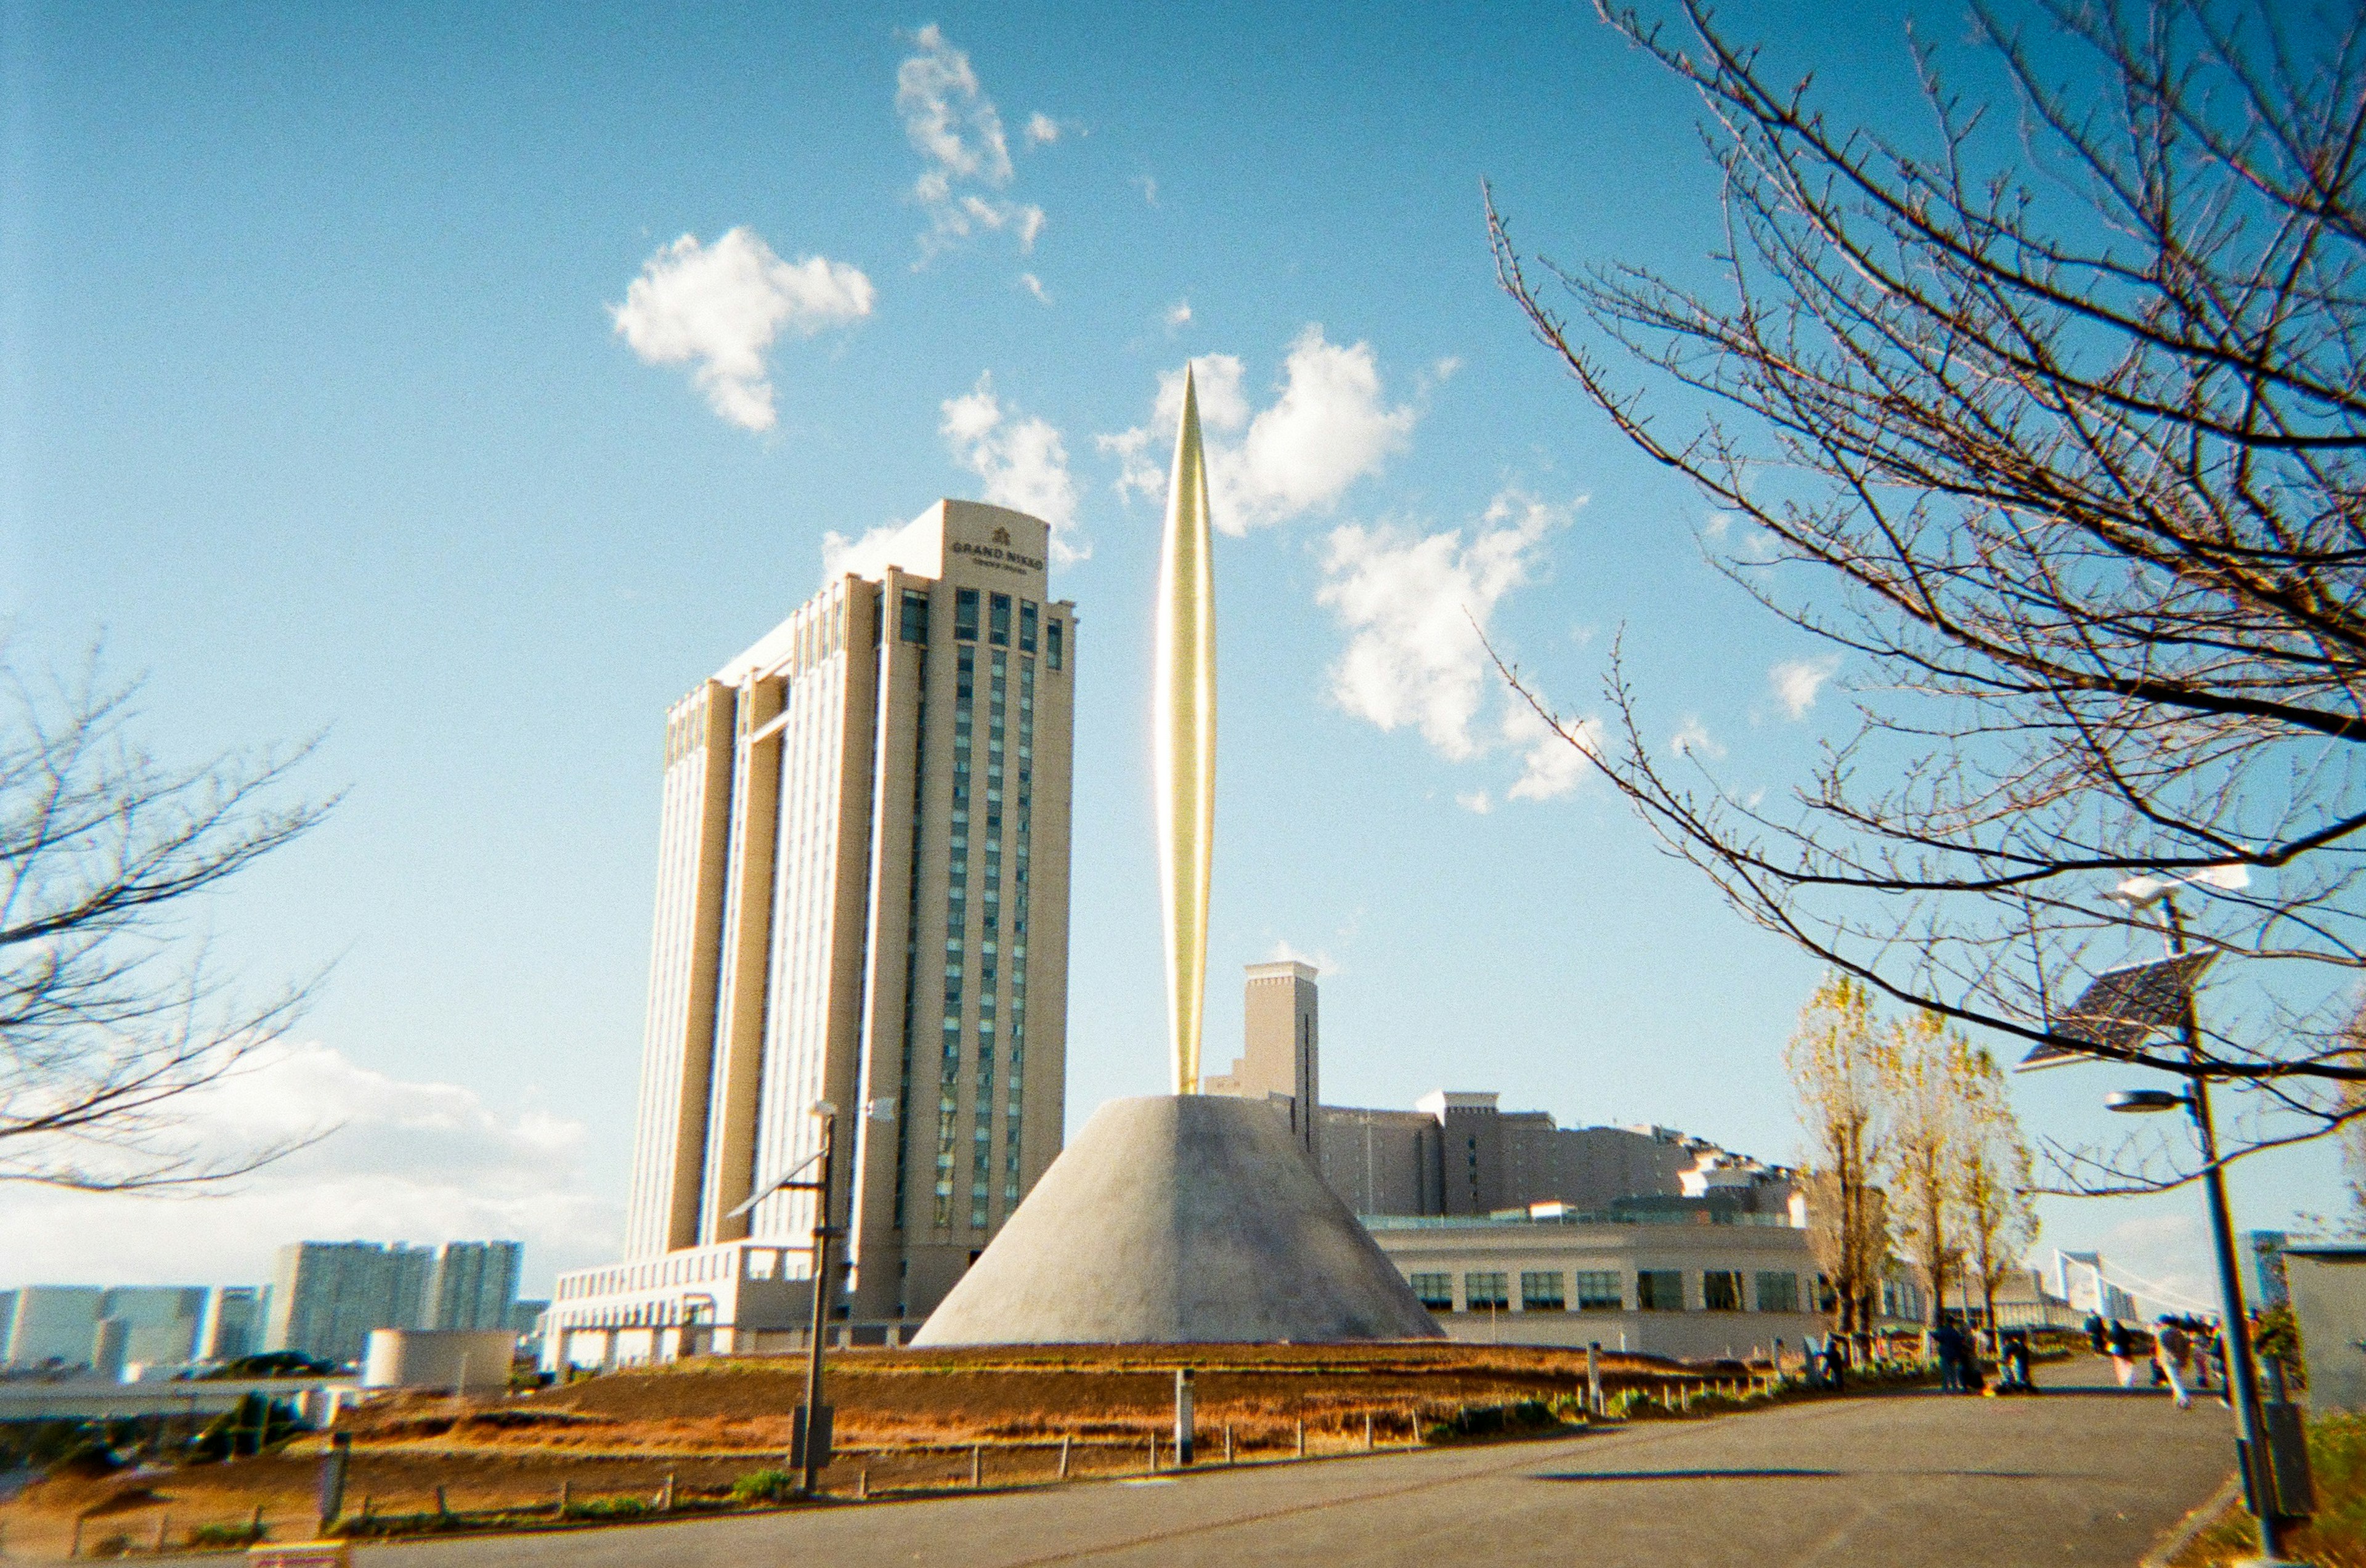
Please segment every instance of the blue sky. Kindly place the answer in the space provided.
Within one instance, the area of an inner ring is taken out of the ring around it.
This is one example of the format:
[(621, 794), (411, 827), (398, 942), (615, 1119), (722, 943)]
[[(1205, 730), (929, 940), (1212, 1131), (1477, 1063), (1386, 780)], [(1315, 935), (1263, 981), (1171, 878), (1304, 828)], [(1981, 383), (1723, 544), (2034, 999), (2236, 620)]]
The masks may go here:
[[(1130, 480), (1166, 461), (1160, 387), (1197, 355), (1218, 459), (1221, 729), (1211, 1058), (1237, 1045), (1239, 964), (1290, 952), (1324, 965), (1324, 1087), (1335, 1101), (1401, 1106), (1429, 1088), (1491, 1089), (1572, 1122), (1658, 1121), (1774, 1159), (1797, 1151), (1778, 1054), (1815, 970), (1725, 910), (1599, 786), (1537, 744), (1470, 647), (1466, 608), (1574, 720), (1595, 711), (1604, 650), (1622, 629), (1650, 710), (1744, 787), (1782, 787), (1848, 712), (1815, 647), (1752, 606), (1702, 561), (1704, 508), (1593, 418), (1493, 282), (1479, 198), (1486, 177), (1526, 243), (1568, 263), (1618, 258), (1690, 273), (1719, 237), (1689, 101), (1586, 12), (1569, 7), (1146, 7), (66, 6), (0, 3), (0, 593), (19, 665), (71, 662), (97, 637), (118, 671), (146, 671), (149, 733), (168, 755), (323, 734), (310, 784), (351, 794), (331, 822), (209, 911), (218, 954), (260, 987), (333, 962), (295, 1077), (349, 1129), (244, 1196), (197, 1204), (3, 1195), (15, 1274), (243, 1279), (291, 1235), (526, 1234), (534, 1281), (612, 1247), (640, 1042), (663, 708), (812, 592), (827, 547), (954, 495), (1008, 500), (1054, 516), (1082, 625), (1069, 1060), (1071, 1124), (1109, 1096), (1159, 1089), (1165, 1059), (1145, 762), (1148, 617), (1159, 494)], [(1749, 5), (1727, 17), (1868, 113), (1905, 107), (1900, 14)], [(2150, 1271), (2199, 1280), (2191, 1200), (2049, 1207), (2050, 1243), (2103, 1243)], [(2331, 1158), (2309, 1152), (2242, 1177), (2246, 1223), (2334, 1206)], [(2072, 1071), (2020, 1086), (2033, 1127), (2092, 1135), (2103, 1081)], [(288, 1113), (253, 1085), (225, 1124), (275, 1125)]]

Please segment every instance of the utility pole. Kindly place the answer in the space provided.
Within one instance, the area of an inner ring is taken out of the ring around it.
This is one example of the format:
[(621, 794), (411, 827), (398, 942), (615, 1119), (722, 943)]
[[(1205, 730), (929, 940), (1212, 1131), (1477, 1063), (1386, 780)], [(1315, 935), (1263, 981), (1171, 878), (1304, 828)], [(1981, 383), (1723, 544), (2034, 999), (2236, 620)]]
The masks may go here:
[(836, 1107), (827, 1100), (816, 1102), (812, 1113), (822, 1122), (818, 1179), (809, 1182), (783, 1182), (782, 1186), (816, 1193), (811, 1241), (813, 1296), (808, 1363), (804, 1403), (795, 1425), (801, 1461), (801, 1491), (809, 1497), (817, 1493), (821, 1472), (827, 1467), (832, 1424), (830, 1410), (822, 1403), (825, 1340), (828, 1326), (830, 1242), (840, 1232), (831, 1224), (830, 1202), (834, 1161)]

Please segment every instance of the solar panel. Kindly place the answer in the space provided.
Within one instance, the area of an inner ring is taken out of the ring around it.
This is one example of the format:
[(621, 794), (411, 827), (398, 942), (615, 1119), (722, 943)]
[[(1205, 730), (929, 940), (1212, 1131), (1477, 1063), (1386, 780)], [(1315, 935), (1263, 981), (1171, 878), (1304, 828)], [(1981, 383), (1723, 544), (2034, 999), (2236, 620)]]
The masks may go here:
[[(2180, 1022), (2184, 1006), (2201, 975), (2217, 956), (2216, 949), (2198, 949), (2164, 960), (2119, 967), (2099, 974), (2074, 1005), (2053, 1021), (2053, 1032), (2112, 1052), (2128, 1051), (2158, 1030)], [(2093, 1052), (2050, 1041), (2035, 1047), (2018, 1064), (2021, 1071), (2091, 1058)]]

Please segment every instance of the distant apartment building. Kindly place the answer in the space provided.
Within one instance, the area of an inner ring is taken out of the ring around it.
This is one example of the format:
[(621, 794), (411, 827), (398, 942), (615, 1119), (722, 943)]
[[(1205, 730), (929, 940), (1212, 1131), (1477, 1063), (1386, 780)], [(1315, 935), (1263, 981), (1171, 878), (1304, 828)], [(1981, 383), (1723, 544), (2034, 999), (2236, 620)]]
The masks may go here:
[(265, 1350), (287, 1350), (339, 1364), (359, 1360), (372, 1328), (421, 1326), (434, 1256), (427, 1248), (355, 1241), (293, 1243), (279, 1248), (264, 1343)]
[(6, 1339), (6, 1360), (9, 1366), (22, 1368), (47, 1366), (78, 1367), (91, 1364), (96, 1329), (106, 1292), (103, 1287), (73, 1285), (27, 1285), (15, 1291)]
[(845, 1226), (843, 1292), (831, 1310), (871, 1322), (924, 1317), (957, 1281), (1062, 1149), (1064, 1115), (1072, 713), (1077, 654), (1075, 605), (1048, 598), (1046, 523), (1000, 507), (944, 500), (900, 531), (851, 551), (817, 594), (676, 704), (667, 716), (649, 994), (623, 1260), (558, 1277), (545, 1360), (661, 1360), (693, 1348), (745, 1349), (757, 1333), (801, 1325), (809, 1308), (813, 1193), (780, 1185), (818, 1152), (817, 1100), (839, 1108), (834, 1224)]
[(104, 1367), (116, 1371), (128, 1363), (175, 1365), (197, 1360), (207, 1293), (203, 1287), (29, 1285), (14, 1290), (0, 1342), (0, 1360), (12, 1367)]
[(440, 1248), (430, 1279), (422, 1326), (434, 1329), (499, 1329), (511, 1327), (522, 1266), (522, 1246), (514, 1241), (450, 1242)]
[(197, 1359), (204, 1361), (229, 1361), (261, 1352), (265, 1338), (269, 1292), (268, 1286), (216, 1286), (208, 1291), (204, 1315), (198, 1337)]

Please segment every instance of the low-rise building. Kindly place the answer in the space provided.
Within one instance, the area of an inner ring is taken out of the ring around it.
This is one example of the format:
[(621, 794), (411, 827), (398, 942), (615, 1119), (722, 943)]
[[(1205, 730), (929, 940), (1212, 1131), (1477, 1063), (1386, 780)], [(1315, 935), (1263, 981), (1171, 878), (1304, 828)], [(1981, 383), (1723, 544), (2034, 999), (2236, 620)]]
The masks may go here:
[(683, 1356), (786, 1349), (792, 1337), (810, 1329), (812, 1297), (805, 1247), (744, 1241), (672, 1250), (663, 1256), (562, 1273), (542, 1323), (539, 1365), (551, 1372), (569, 1366), (605, 1368), (671, 1360)]
[(1767, 1356), (1780, 1340), (1790, 1350), (1829, 1328), (1816, 1306), (1818, 1277), (1805, 1231), (1780, 1215), (1763, 1215), (1696, 1199), (1689, 1211), (1635, 1209), (1589, 1213), (1555, 1204), (1484, 1216), (1369, 1216), (1366, 1227), (1451, 1337), (1463, 1341), (1584, 1347), (1686, 1358)]

